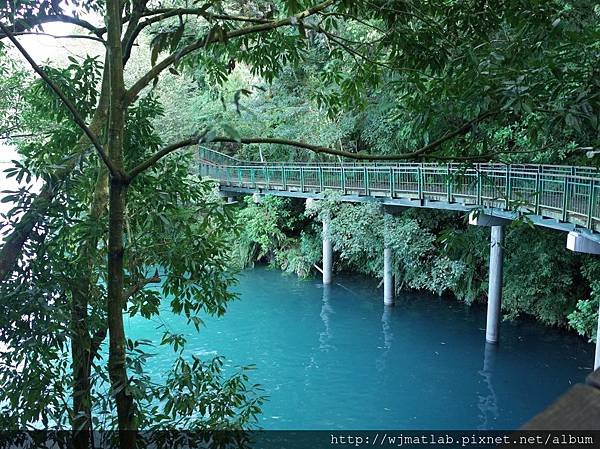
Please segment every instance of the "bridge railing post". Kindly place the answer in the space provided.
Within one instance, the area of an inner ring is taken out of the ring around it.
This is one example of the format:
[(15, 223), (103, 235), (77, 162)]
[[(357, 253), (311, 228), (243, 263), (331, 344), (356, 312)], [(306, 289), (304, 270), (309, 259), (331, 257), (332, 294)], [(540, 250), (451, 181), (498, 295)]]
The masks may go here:
[(446, 169), (446, 179), (447, 201), (448, 203), (452, 203), (452, 164), (448, 162)]
[(324, 175), (322, 166), (320, 166), (318, 167), (319, 179), (319, 185), (320, 191), (321, 193), (324, 189)]
[(510, 205), (512, 194), (512, 185), (511, 166), (507, 164), (506, 169), (505, 190), (505, 208), (506, 210), (510, 209)]
[(287, 183), (286, 170), (285, 166), (282, 166), (282, 185), (284, 190), (287, 190)]
[(596, 191), (595, 193), (596, 187), (596, 183), (594, 179), (590, 179), (590, 187), (589, 198), (587, 224), (587, 228), (592, 229), (593, 223), (593, 218), (595, 201)]
[(269, 175), (269, 169), (268, 165), (264, 167), (264, 178), (265, 184), (267, 189), (269, 189), (270, 182)]
[(538, 166), (538, 170), (535, 175), (535, 206), (534, 213), (539, 216), (540, 210), (540, 202), (542, 193), (541, 192), (541, 175), (539, 167)]
[(418, 196), (419, 200), (423, 200), (424, 198), (424, 181), (422, 173), (422, 164), (418, 164), (420, 165), (417, 168), (417, 178)]
[(482, 202), (482, 180), (481, 173), (480, 164), (476, 164), (476, 204), (481, 206)]
[(568, 217), (569, 195), (570, 195), (569, 188), (570, 184), (569, 181), (569, 177), (568, 175), (564, 175), (563, 191), (562, 212), (562, 222), (566, 222)]

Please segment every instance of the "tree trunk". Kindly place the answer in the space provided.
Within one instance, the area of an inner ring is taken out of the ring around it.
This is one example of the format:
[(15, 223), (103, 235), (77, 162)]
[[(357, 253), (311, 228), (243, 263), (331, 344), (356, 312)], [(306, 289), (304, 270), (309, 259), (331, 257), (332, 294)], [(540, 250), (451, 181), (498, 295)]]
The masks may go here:
[(109, 123), (108, 134), (108, 155), (118, 173), (112, 175), (110, 180), (109, 203), (108, 275), (107, 282), (108, 293), (107, 304), (109, 339), (109, 374), (112, 392), (116, 402), (119, 431), (120, 449), (133, 449), (135, 445), (137, 427), (134, 402), (128, 387), (128, 379), (126, 365), (126, 351), (123, 318), (123, 309), (125, 305), (124, 290), (124, 215), (127, 185), (120, 173), (123, 173), (124, 98), (123, 63), (121, 40), (121, 2), (117, 0), (109, 0), (107, 4), (106, 21), (107, 27), (110, 91)]
[(108, 296), (107, 303), (109, 339), (109, 373), (112, 391), (116, 401), (120, 440), (120, 448), (126, 449), (135, 447), (135, 431), (137, 427), (133, 399), (128, 388), (128, 378), (126, 368), (126, 354), (123, 318), (124, 294), (124, 249), (123, 245), (124, 215), (126, 188), (121, 181), (113, 178), (110, 185), (109, 212), (109, 244), (108, 267)]
[(73, 291), (73, 304), (71, 312), (72, 328), (72, 342), (71, 346), (73, 379), (73, 415), (72, 419), (73, 439), (73, 448), (78, 449), (89, 449), (91, 440), (91, 402), (90, 385), (91, 363), (90, 356), (91, 338), (88, 330), (87, 309), (87, 300), (84, 291)]
[[(89, 301), (93, 293), (93, 287), (96, 281), (92, 276), (92, 270), (97, 254), (98, 237), (96, 233), (94, 236), (88, 238), (78, 252), (76, 260), (84, 261), (86, 268), (82, 276), (72, 290), (71, 323), (72, 334), (71, 345), (73, 377), (73, 416), (72, 420), (73, 436), (73, 448), (78, 449), (89, 449), (91, 440), (92, 424), (90, 380), (92, 363), (96, 350), (91, 338), (88, 319), (88, 311)], [(97, 226), (105, 212), (108, 199), (108, 172), (103, 162), (98, 158), (99, 173), (98, 173), (88, 220), (93, 225)]]

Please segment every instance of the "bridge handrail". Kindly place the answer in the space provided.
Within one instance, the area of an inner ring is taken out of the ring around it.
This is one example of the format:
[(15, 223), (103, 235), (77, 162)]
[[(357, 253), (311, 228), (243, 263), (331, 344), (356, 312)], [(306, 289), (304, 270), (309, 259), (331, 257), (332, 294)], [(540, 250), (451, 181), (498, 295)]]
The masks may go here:
[(435, 207), (433, 202), (456, 203), (462, 207), (471, 206), (482, 206), (512, 210), (516, 208), (525, 213), (572, 223), (600, 233), (600, 172), (590, 167), (528, 165), (476, 164), (468, 166), (456, 163), (438, 164), (409, 163), (380, 165), (374, 164), (313, 164), (276, 162), (272, 163), (250, 163), (214, 152), (220, 156), (205, 152), (212, 160), (201, 159), (200, 168), (201, 174), (217, 179), (224, 185), (253, 189), (259, 188), (303, 192), (322, 192), (326, 190), (335, 190), (347, 195), (395, 197), (430, 203), (429, 207)]
[(544, 164), (522, 164), (482, 163), (468, 165), (457, 163), (449, 163), (445, 164), (435, 163), (402, 162), (390, 161), (366, 161), (322, 162), (308, 162), (254, 161), (242, 160), (202, 146), (198, 148), (201, 162), (211, 163), (214, 165), (248, 167), (264, 166), (277, 167), (286, 166), (295, 167), (299, 166), (310, 167), (361, 167), (365, 166), (372, 167), (383, 167), (414, 168), (419, 167), (423, 168), (456, 167), (475, 167), (479, 170), (499, 170), (506, 171), (508, 166), (512, 172), (535, 172), (551, 174), (560, 174), (583, 177), (596, 176), (600, 179), (600, 167), (571, 166)]

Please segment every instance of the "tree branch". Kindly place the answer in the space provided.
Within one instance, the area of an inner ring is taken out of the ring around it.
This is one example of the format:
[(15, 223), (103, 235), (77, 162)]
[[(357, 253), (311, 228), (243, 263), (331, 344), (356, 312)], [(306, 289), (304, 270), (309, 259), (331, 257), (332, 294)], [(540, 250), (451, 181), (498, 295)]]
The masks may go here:
[[(192, 43), (169, 55), (157, 64), (139, 79), (134, 84), (126, 93), (125, 98), (125, 104), (128, 105), (135, 99), (142, 89), (146, 86), (163, 71), (168, 67), (186, 55), (194, 51), (205, 47), (220, 40), (220, 37), (211, 32), (207, 36)], [(230, 39), (256, 33), (270, 31), (285, 26), (297, 23), (302, 20), (325, 9), (335, 3), (335, 0), (328, 0), (313, 7), (307, 9), (297, 14), (284, 19), (271, 21), (237, 29), (226, 33), (225, 39)]]
[(133, 45), (141, 29), (138, 32), (138, 25), (146, 7), (147, 0), (138, 0), (133, 3), (132, 12), (129, 18), (128, 25), (122, 40), (123, 56), (123, 63), (125, 64), (129, 59)]
[(159, 22), (168, 18), (187, 15), (193, 15), (203, 17), (208, 20), (225, 20), (255, 23), (270, 23), (270, 19), (252, 17), (228, 15), (224, 14), (216, 14), (208, 12), (204, 6), (200, 8), (163, 8), (144, 12), (141, 17), (147, 17), (146, 19), (136, 24), (131, 30), (129, 37), (123, 42), (126, 42), (125, 51), (125, 59), (128, 58), (132, 47), (137, 37), (143, 29), (154, 23)]
[[(219, 136), (211, 139), (211, 142), (221, 142), (247, 144), (278, 144), (308, 150), (318, 154), (325, 154), (343, 157), (356, 160), (381, 160), (385, 161), (404, 160), (421, 158), (427, 153), (437, 148), (447, 141), (459, 135), (466, 134), (475, 124), (501, 112), (496, 110), (483, 113), (451, 132), (447, 133), (431, 143), (411, 152), (396, 154), (379, 154), (357, 153), (281, 138), (259, 137), (250, 137), (235, 139), (231, 137)], [(201, 133), (170, 145), (163, 148), (127, 173), (124, 182), (130, 182), (139, 174), (152, 166), (162, 158), (179, 149), (201, 143), (208, 130)]]
[(6, 27), (0, 21), (0, 29), (18, 49), (34, 70), (60, 99), (70, 112), (75, 122), (83, 131), (89, 139), (99, 155), (110, 171), (112, 176), (121, 179), (123, 174), (117, 170), (105, 151), (98, 138), (90, 129), (80, 115), (75, 106), (65, 95), (57, 84), (41, 69), (24, 48)]
[(15, 36), (33, 35), (50, 37), (56, 39), (85, 39), (99, 42), (103, 44), (106, 42), (101, 38), (93, 36), (81, 35), (56, 35), (48, 33), (43, 32), (24, 31), (20, 32), (11, 33)]
[(106, 337), (107, 333), (107, 326), (95, 332), (91, 339), (90, 348), (90, 362), (99, 355), (99, 350), (102, 343)]
[(151, 276), (153, 277), (143, 279), (138, 282), (130, 287), (128, 291), (124, 292), (124, 299), (125, 301), (144, 288), (147, 284), (154, 283), (159, 283), (162, 279), (158, 276)]
[(158, 151), (146, 160), (135, 167), (125, 175), (125, 182), (129, 183), (139, 174), (152, 166), (163, 157), (179, 149), (198, 144), (206, 134), (207, 130), (202, 133), (191, 137), (179, 142), (167, 146)]
[[(82, 19), (62, 14), (53, 14), (51, 15), (42, 15), (35, 17), (35, 23), (29, 23), (24, 20), (18, 21), (21, 23), (25, 23), (25, 25), (15, 26), (13, 33), (14, 34), (23, 32), (42, 24), (46, 23), (59, 22), (72, 24), (85, 29), (101, 39), (103, 29), (94, 26), (90, 23)], [(6, 37), (10, 38), (8, 33), (3, 29), (0, 35), (0, 40)]]

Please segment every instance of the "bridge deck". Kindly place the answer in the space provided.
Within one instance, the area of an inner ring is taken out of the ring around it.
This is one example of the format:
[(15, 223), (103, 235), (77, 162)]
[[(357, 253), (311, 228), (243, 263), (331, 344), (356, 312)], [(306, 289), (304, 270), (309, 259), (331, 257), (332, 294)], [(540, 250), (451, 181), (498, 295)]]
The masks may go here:
[(578, 229), (600, 242), (600, 171), (594, 168), (540, 165), (520, 165), (478, 164), (470, 166), (455, 164), (357, 164), (353, 163), (333, 164), (261, 163), (241, 161), (202, 147), (200, 151), (200, 173), (218, 180), (223, 191), (250, 193), (258, 191), (283, 196), (306, 197), (322, 197), (325, 191), (337, 191), (345, 201), (377, 201), (389, 205), (469, 211), (478, 207), (510, 219), (525, 215), (535, 224), (562, 230)]

